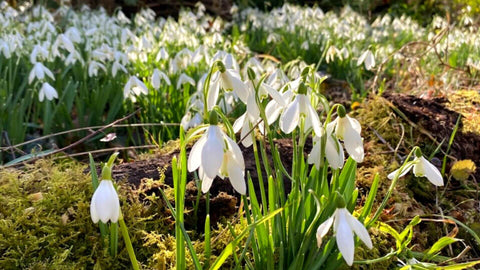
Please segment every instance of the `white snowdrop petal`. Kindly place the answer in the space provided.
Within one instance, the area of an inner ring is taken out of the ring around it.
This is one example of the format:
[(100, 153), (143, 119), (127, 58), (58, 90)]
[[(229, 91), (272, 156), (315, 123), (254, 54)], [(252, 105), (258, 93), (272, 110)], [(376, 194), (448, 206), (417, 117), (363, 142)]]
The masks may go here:
[(206, 141), (206, 135), (203, 135), (193, 146), (190, 152), (187, 163), (187, 167), (189, 172), (191, 172), (195, 170), (200, 166), (201, 162), (201, 155), (203, 147)]
[[(414, 165), (415, 164), (411, 163), (404, 167), (403, 171), (400, 174), (398, 178), (402, 177), (407, 174)], [(394, 179), (394, 178), (396, 174), (400, 169), (400, 168), (396, 170), (391, 173), (387, 176), (390, 179)]]
[(338, 169), (343, 167), (344, 161), (344, 154), (343, 149), (338, 140), (331, 135), (327, 137), (327, 139), (325, 153), (327, 159), (330, 165), (333, 169)]
[(99, 219), (99, 217), (96, 208), (96, 198), (95, 193), (92, 198), (90, 206), (90, 210), (91, 218), (94, 223), (98, 223)]
[(207, 108), (208, 110), (212, 110), (215, 105), (216, 105), (219, 94), (219, 84), (218, 80), (216, 81), (211, 81), (209, 90), (207, 96)]
[(321, 165), (320, 155), (321, 157), (321, 142), (319, 139), (315, 139), (316, 138), (318, 138), (315, 136), (314, 141), (315, 140), (316, 140), (315, 144), (314, 144), (310, 153), (308, 156), (307, 160), (308, 164), (314, 164), (318, 171)]
[(336, 216), (336, 221), (337, 225), (336, 232), (336, 240), (337, 246), (344, 259), (349, 266), (353, 265), (354, 253), (354, 249), (355, 249), (353, 233), (346, 218), (345, 213), (338, 211), (342, 209), (337, 209), (338, 212)]
[(286, 134), (288, 134), (292, 132), (297, 126), (299, 121), (299, 104), (298, 99), (296, 99), (285, 109), (280, 118), (280, 127), (282, 131)]
[(444, 185), (443, 178), (439, 170), (432, 164), (426, 159), (424, 157), (420, 157), (421, 161), (423, 164), (425, 177), (433, 184), (437, 186), (442, 186)]
[(354, 217), (345, 209), (346, 212), (345, 215), (346, 216), (351, 228), (355, 233), (370, 250), (373, 246), (371, 239), (364, 225)]
[(209, 190), (213, 182), (214, 178), (211, 178), (207, 176), (204, 174), (203, 178), (201, 178), (202, 180), (202, 191), (203, 193), (207, 193)]
[(357, 133), (361, 134), (361, 125), (358, 120), (347, 115), (346, 116), (346, 117), (351, 126)]
[(244, 170), (245, 166), (243, 155), (240, 148), (239, 147), (231, 138), (226, 135), (224, 135), (228, 145), (229, 151), (231, 151), (232, 156), (240, 167)]
[(357, 62), (357, 66), (359, 66), (364, 62), (368, 52), (368, 50), (364, 52), (363, 52), (361, 56), (359, 57)]
[(277, 101), (271, 100), (267, 105), (265, 109), (265, 113), (267, 118), (267, 124), (270, 125), (275, 122), (278, 118), (282, 109), (282, 107), (275, 102)]
[(321, 136), (324, 132), (324, 131), (317, 113), (316, 110), (315, 110), (307, 99), (307, 107), (308, 113), (310, 117), (311, 124), (316, 135)]
[(202, 149), (201, 154), (201, 165), (203, 169), (206, 176), (213, 179), (217, 175), (222, 164), (223, 156), (224, 155), (223, 150), (224, 146), (223, 139), (220, 132), (219, 127), (215, 126), (210, 126), (207, 132), (207, 136), (206, 141)]
[(322, 240), (323, 237), (327, 234), (331, 227), (333, 223), (334, 218), (333, 216), (329, 218), (321, 224), (320, 225), (317, 230), (316, 234), (317, 242), (317, 246), (320, 248)]
[(244, 171), (236, 162), (231, 162), (233, 161), (232, 159), (227, 166), (228, 174), (229, 179), (234, 189), (239, 193), (243, 195), (247, 194), (246, 193), (246, 186), (245, 182)]
[(237, 118), (232, 127), (234, 132), (236, 133), (240, 131), (244, 125), (245, 119), (247, 113), (245, 111), (245, 113), (241, 115), (241, 116)]
[(351, 128), (345, 132), (344, 137), (344, 144), (346, 149), (348, 153), (355, 161), (359, 163), (363, 161), (364, 157), (363, 141), (359, 133), (357, 133)]
[(267, 84), (262, 84), (262, 86), (266, 91), (280, 106), (285, 107), (287, 106), (287, 104), (283, 96), (276, 90), (272, 87)]
[(111, 222), (117, 222), (119, 217), (120, 211), (120, 206), (119, 202), (118, 195), (113, 185), (112, 181), (109, 181), (108, 190), (109, 188), (110, 195), (109, 197), (110, 201), (110, 205), (111, 209), (110, 218)]

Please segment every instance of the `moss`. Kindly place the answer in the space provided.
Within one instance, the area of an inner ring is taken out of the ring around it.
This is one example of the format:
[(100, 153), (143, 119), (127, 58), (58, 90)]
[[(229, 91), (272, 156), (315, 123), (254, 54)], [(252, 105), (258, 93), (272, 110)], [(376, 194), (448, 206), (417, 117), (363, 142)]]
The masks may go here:
[[(100, 235), (98, 226), (91, 221), (89, 208), (92, 194), (91, 177), (83, 173), (87, 165), (71, 162), (58, 164), (50, 160), (39, 160), (34, 165), (30, 165), (22, 171), (9, 169), (0, 169), (0, 252), (0, 269), (128, 269), (131, 265), (122, 239), (119, 240), (119, 255), (115, 258), (110, 258)], [(148, 188), (135, 190), (123, 182), (118, 183), (122, 209), (137, 258), (145, 269), (170, 269), (175, 263), (175, 245), (173, 220), (162, 199), (154, 193), (146, 193), (153, 187), (166, 187), (159, 181), (145, 179), (143, 186)], [(212, 233), (212, 262), (232, 238), (230, 231), (220, 224)], [(203, 252), (203, 236), (192, 232), (190, 236), (199, 254)], [(241, 220), (233, 225), (234, 231), (238, 233), (247, 226)], [(172, 194), (172, 188), (167, 188), (165, 193)], [(187, 259), (191, 266), (191, 259)]]
[(462, 114), (462, 122), (463, 126), (462, 131), (465, 132), (472, 132), (480, 135), (480, 93), (475, 90), (460, 90), (449, 93), (448, 97), (449, 103), (447, 104), (449, 108)]
[[(369, 229), (369, 233), (372, 240), (373, 248), (369, 249), (362, 243), (356, 246), (355, 253), (355, 260), (368, 260), (377, 259), (382, 257), (391, 252), (391, 247), (395, 246), (395, 241), (392, 237), (376, 228), (377, 227), (372, 227)], [(397, 258), (393, 257), (383, 261), (371, 264), (367, 264), (355, 265), (352, 267), (355, 269), (390, 269), (396, 259)]]

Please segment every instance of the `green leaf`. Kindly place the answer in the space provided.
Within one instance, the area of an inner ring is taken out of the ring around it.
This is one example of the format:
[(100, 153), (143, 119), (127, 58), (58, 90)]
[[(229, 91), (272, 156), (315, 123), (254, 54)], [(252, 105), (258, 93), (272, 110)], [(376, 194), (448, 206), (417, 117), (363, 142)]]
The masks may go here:
[(369, 192), (361, 214), (360, 214), (359, 219), (362, 223), (368, 215), (370, 215), (378, 188), (379, 179), (379, 174), (377, 173), (374, 178), (372, 185)]
[(220, 255), (213, 264), (210, 269), (212, 270), (216, 270), (220, 268), (229, 256), (232, 254), (237, 243), (243, 239), (248, 233), (249, 231), (253, 229), (257, 226), (262, 224), (271, 219), (278, 214), (284, 210), (284, 208), (280, 208), (276, 210), (253, 223), (248, 226), (230, 243), (227, 245)]
[(35, 158), (39, 158), (47, 155), (57, 150), (53, 149), (48, 149), (50, 150), (46, 150), (29, 154), (25, 155), (24, 155), (9, 162), (5, 164), (5, 166), (9, 166), (12, 165)]
[(460, 270), (464, 269), (471, 268), (476, 265), (479, 264), (480, 264), (480, 260), (476, 260), (478, 261), (475, 261), (463, 263), (452, 265), (441, 267), (440, 267), (436, 269), (449, 270)]
[(452, 237), (450, 237), (446, 236), (441, 238), (436, 242), (432, 245), (432, 246), (427, 252), (425, 256), (425, 257), (429, 259), (436, 255), (439, 252), (445, 247), (449, 245), (458, 241), (460, 240)]

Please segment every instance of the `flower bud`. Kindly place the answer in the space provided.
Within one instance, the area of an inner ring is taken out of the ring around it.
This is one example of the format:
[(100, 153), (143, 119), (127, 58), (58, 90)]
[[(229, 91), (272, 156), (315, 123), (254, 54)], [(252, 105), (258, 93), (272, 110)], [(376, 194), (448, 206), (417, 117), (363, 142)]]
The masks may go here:
[(334, 192), (336, 193), (336, 204), (337, 208), (344, 208), (346, 207), (346, 203), (344, 198), (338, 191)]
[(418, 159), (419, 158), (423, 156), (421, 149), (417, 147), (415, 150), (415, 155)]
[(298, 94), (302, 94), (305, 95), (307, 94), (307, 88), (303, 82), (300, 82), (298, 89)]
[(209, 124), (212, 125), (217, 125), (218, 121), (218, 117), (217, 113), (213, 110), (211, 110), (209, 116)]
[(217, 61), (216, 63), (218, 68), (221, 73), (224, 73), (226, 70), (226, 68), (223, 62), (221, 61)]
[(339, 117), (344, 118), (346, 115), (346, 111), (344, 106), (340, 104), (339, 105), (337, 108), (337, 113)]
[(250, 81), (254, 81), (256, 77), (256, 75), (252, 68), (250, 67), (248, 67), (247, 70), (248, 77)]

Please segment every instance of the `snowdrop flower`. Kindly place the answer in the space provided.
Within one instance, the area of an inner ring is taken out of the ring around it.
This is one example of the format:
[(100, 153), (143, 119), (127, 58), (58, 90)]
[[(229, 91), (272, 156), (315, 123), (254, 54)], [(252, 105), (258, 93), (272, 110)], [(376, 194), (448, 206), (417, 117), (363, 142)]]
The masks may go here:
[(217, 71), (212, 75), (209, 88), (207, 95), (207, 103), (209, 111), (216, 103), (219, 95), (220, 88), (227, 92), (232, 91), (243, 103), (247, 104), (248, 100), (248, 92), (246, 84), (241, 80), (240, 75), (238, 71), (233, 69), (227, 69), (225, 65), (220, 60), (215, 63), (219, 66), (219, 71)]
[(184, 73), (182, 73), (179, 77), (177, 83), (177, 89), (181, 89), (183, 85), (183, 84), (187, 84), (187, 83), (193, 86), (195, 86), (195, 80)]
[(100, 181), (99, 185), (95, 191), (92, 198), (90, 207), (91, 217), (93, 222), (97, 224), (100, 219), (104, 223), (110, 221), (114, 223), (118, 221), (120, 213), (120, 205), (118, 195), (113, 184), (112, 180), (107, 180), (105, 179)]
[(241, 131), (240, 137), (243, 138), (242, 143), (244, 147), (249, 147), (253, 144), (252, 135), (247, 135), (251, 130), (260, 120), (260, 111), (257, 104), (256, 99), (255, 92), (251, 88), (248, 99), (246, 112), (235, 121), (233, 125), (233, 129), (235, 133)]
[(375, 61), (373, 53), (369, 50), (366, 50), (360, 57), (358, 60), (357, 65), (358, 66), (360, 66), (363, 62), (365, 66), (365, 69), (370, 70), (375, 66)]
[(234, 189), (242, 195), (246, 194), (246, 186), (244, 176), (245, 165), (242, 153), (238, 145), (224, 133), (220, 127), (216, 125), (217, 115), (213, 110), (210, 115), (210, 124), (201, 138), (195, 143), (190, 152), (188, 160), (188, 171), (191, 172), (197, 169), (199, 170), (199, 175), (202, 181), (202, 192), (206, 193), (210, 188), (214, 179), (217, 175), (222, 178), (228, 177)]
[(135, 76), (131, 76), (124, 87), (124, 98), (131, 98), (133, 102), (136, 102), (136, 97), (134, 96), (137, 96), (141, 94), (148, 94), (148, 89), (144, 83)]
[(300, 116), (305, 116), (305, 129), (312, 127), (316, 134), (319, 135), (323, 133), (323, 129), (322, 129), (318, 115), (316, 111), (312, 106), (310, 101), (306, 94), (307, 94), (307, 90), (306, 86), (301, 82), (298, 88), (298, 93), (295, 97), (293, 101), (289, 103), (284, 111), (280, 117), (280, 127), (283, 132), (287, 134), (291, 133), (300, 123)]
[[(333, 45), (331, 45), (327, 50), (325, 59), (327, 64), (333, 61), (335, 57), (338, 53), (338, 49)], [(341, 58), (340, 60), (342, 60)]]
[(38, 44), (36, 45), (35, 45), (30, 55), (30, 61), (33, 65), (34, 64), (37, 62), (37, 57), (41, 55), (42, 59), (47, 59), (49, 54), (47, 49), (44, 47)]
[(0, 41), (0, 50), (6, 59), (9, 59), (11, 56), (11, 51), (10, 47), (8, 43), (1, 40)]
[(220, 72), (219, 80), (220, 82), (220, 87), (222, 88), (226, 91), (233, 91), (240, 99), (240, 100), (246, 104), (247, 102), (248, 93), (246, 89), (247, 88), (244, 82), (242, 81), (238, 72), (232, 69), (227, 69), (223, 72)]
[[(430, 182), (436, 186), (442, 186), (444, 185), (442, 176), (439, 170), (432, 164), (428, 160), (423, 157), (421, 150), (418, 147), (415, 151), (415, 158), (412, 163), (406, 165), (400, 173), (398, 177), (399, 178), (403, 176), (407, 173), (413, 168), (414, 175), (417, 177), (426, 177)], [(399, 168), (388, 175), (388, 179), (394, 179), (395, 175), (401, 170)]]
[(192, 128), (202, 124), (203, 120), (203, 118), (200, 112), (194, 112), (194, 114), (192, 117), (192, 112), (188, 111), (187, 112), (181, 119), (181, 124), (184, 130), (189, 130), (187, 129)]
[[(314, 144), (310, 153), (308, 157), (308, 164), (314, 164), (318, 171), (323, 164), (323, 159), (321, 159), (322, 151), (326, 151), (325, 152), (325, 156), (331, 168), (336, 169), (342, 168), (344, 163), (344, 154), (343, 149), (340, 143), (337, 138), (333, 135), (331, 130), (327, 130), (325, 134), (321, 136), (315, 135), (313, 138), (313, 142)], [(322, 148), (322, 137), (326, 135), (326, 142), (324, 150)]]
[(56, 90), (51, 85), (46, 82), (44, 82), (39, 92), (39, 101), (42, 102), (46, 96), (47, 100), (53, 100), (53, 98), (59, 99), (58, 98), (58, 94)]
[(358, 236), (363, 243), (370, 249), (372, 249), (373, 245), (367, 230), (362, 223), (352, 216), (350, 212), (345, 207), (345, 203), (343, 200), (343, 205), (339, 203), (333, 215), (324, 222), (318, 227), (316, 235), (318, 248), (320, 247), (322, 242), (322, 238), (327, 234), (333, 223), (333, 225), (337, 246), (345, 261), (350, 267), (353, 263), (355, 246), (354, 237), (354, 233)]
[(112, 76), (115, 77), (116, 77), (117, 72), (120, 70), (124, 72), (124, 73), (128, 73), (124, 65), (122, 65), (119, 61), (115, 61), (112, 66)]
[(161, 60), (167, 60), (169, 58), (169, 54), (168, 53), (165, 49), (165, 48), (162, 47), (159, 51), (156, 56), (156, 62), (159, 62)]
[(105, 72), (106, 72), (106, 68), (103, 64), (96, 61), (92, 61), (89, 63), (88, 72), (89, 77), (94, 77), (98, 76), (98, 70), (101, 69)]
[(55, 80), (53, 73), (46, 67), (41, 63), (40, 62), (36, 62), (29, 75), (28, 81), (30, 85), (36, 77), (38, 80), (42, 80), (45, 78), (45, 74), (53, 80)]
[(310, 49), (309, 48), (309, 42), (308, 41), (304, 41), (301, 45), (301, 49), (306, 50)]
[(357, 162), (362, 162), (364, 158), (363, 140), (361, 136), (361, 125), (357, 120), (346, 115), (345, 109), (341, 104), (337, 109), (338, 117), (333, 121), (327, 124), (327, 130), (335, 133), (336, 138), (344, 141), (345, 148), (350, 156)]

